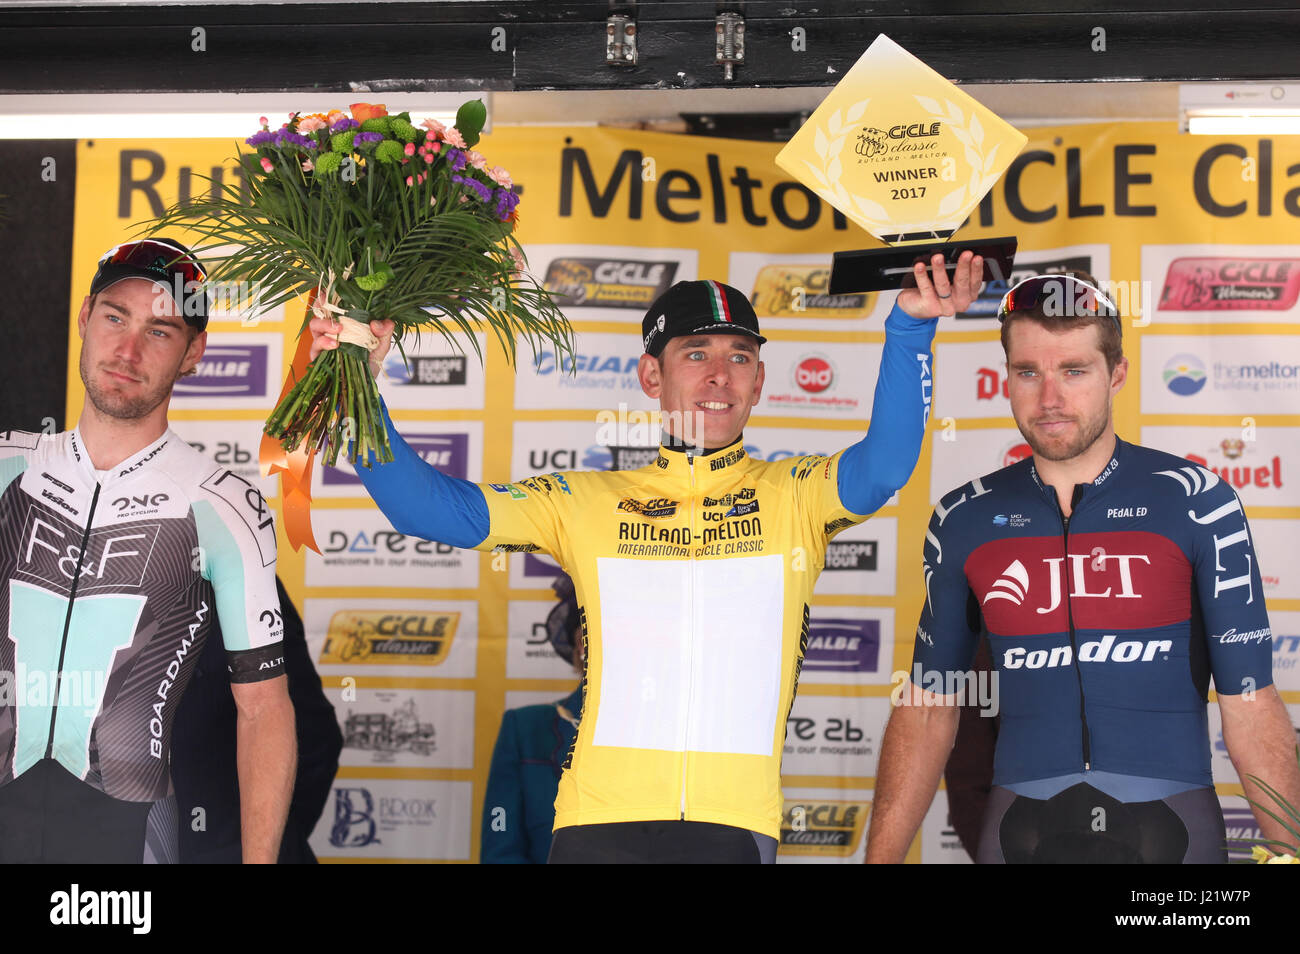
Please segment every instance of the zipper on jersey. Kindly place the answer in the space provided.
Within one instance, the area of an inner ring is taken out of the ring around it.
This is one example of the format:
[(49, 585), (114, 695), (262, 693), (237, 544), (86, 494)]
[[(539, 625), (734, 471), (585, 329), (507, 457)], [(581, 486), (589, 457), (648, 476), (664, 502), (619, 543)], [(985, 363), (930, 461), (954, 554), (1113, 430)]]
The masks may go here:
[(52, 753), (58, 709), (58, 702), (61, 689), (62, 674), (71, 619), (75, 603), (76, 594), (101, 485), (97, 481), (88, 512), (68, 598), (68, 606), (64, 625), (52, 702), (50, 726), (45, 758), (52, 758)]
[(687, 605), (689, 619), (687, 636), (686, 655), (688, 666), (687, 683), (683, 716), (682, 770), (680, 806), (680, 819), (686, 821), (686, 813), (687, 761), (688, 757), (690, 705), (693, 688), (694, 660), (695, 552), (695, 504), (694, 455), (687, 451), (686, 456), (690, 478), (690, 491), (689, 526), (690, 532), (688, 600)]
[[(1069, 552), (1069, 523), (1071, 518), (1061, 513), (1063, 526), (1064, 544), (1065, 586), (1066, 591), (1064, 600), (1066, 607), (1073, 664), (1079, 689), (1082, 751), (1085, 772), (1090, 770), (1090, 734), (1087, 721), (1085, 700), (1075, 627), (1072, 615), (1072, 604), (1073, 582), (1071, 568), (1072, 564)], [(1075, 515), (1081, 495), (1078, 484), (1073, 495), (1071, 514)]]

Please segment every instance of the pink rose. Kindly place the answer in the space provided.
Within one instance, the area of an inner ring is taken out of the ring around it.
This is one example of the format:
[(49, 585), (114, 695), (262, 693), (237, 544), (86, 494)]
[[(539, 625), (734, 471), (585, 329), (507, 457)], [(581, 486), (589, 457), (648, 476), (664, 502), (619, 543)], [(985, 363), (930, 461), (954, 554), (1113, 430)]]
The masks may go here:
[(274, 170), (274, 166), (270, 159), (264, 156), (260, 161), (260, 165), (266, 173), (270, 173)]

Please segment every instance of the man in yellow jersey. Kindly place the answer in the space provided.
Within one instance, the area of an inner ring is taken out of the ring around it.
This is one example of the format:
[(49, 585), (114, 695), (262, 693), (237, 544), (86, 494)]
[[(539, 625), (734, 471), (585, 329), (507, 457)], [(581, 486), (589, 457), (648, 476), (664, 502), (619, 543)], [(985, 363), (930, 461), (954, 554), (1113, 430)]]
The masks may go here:
[[(476, 484), (442, 475), (414, 453), (387, 421), (395, 462), (357, 471), (396, 530), (453, 545), (484, 550), (550, 553), (573, 578), (586, 642), (585, 704), (558, 790), (551, 862), (773, 862), (782, 811), (780, 767), (785, 730), (807, 641), (810, 600), (831, 537), (877, 510), (907, 481), (915, 465), (930, 405), (933, 319), (966, 309), (979, 292), (982, 260), (965, 252), (950, 279), (940, 256), (915, 268), (916, 287), (902, 291), (890, 315), (870, 428), (864, 440), (836, 454), (760, 462), (746, 454), (741, 433), (765, 383), (757, 316), (742, 292), (715, 281), (678, 282), (657, 300), (644, 317), (639, 377), (644, 393), (660, 402), (665, 434), (657, 459), (637, 471), (547, 473), (510, 484)], [(313, 320), (314, 350), (336, 346), (329, 318)], [(388, 349), (392, 327), (374, 322), (380, 360)]]

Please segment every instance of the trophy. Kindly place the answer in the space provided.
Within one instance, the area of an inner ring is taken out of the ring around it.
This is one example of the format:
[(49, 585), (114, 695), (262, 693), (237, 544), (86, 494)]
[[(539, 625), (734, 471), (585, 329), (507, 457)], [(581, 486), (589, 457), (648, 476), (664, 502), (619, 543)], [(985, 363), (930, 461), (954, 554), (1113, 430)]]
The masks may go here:
[(969, 249), (984, 258), (984, 280), (1004, 281), (1009, 277), (1017, 243), (1013, 236), (954, 243), (951, 238), (1022, 149), (1028, 138), (882, 34), (869, 47), (775, 159), (779, 166), (885, 244), (881, 248), (834, 252), (828, 293), (835, 295), (914, 286), (913, 266), (918, 260), (929, 264), (935, 252), (943, 253), (950, 273), (962, 251)]

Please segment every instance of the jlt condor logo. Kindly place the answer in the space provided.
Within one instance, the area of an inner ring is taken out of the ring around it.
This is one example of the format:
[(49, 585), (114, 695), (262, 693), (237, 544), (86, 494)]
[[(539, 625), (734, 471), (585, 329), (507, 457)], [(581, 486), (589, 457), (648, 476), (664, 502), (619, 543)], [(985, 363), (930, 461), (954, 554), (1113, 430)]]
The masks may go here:
[[(1069, 555), (1070, 562), (1069, 575), (1073, 585), (1069, 594), (1071, 598), (1108, 598), (1137, 599), (1142, 596), (1133, 589), (1132, 561), (1138, 561), (1150, 566), (1150, 557), (1143, 554), (1109, 554), (1100, 546), (1089, 554), (1073, 553)], [(1019, 559), (1011, 563), (991, 586), (982, 601), (983, 606), (994, 600), (1006, 600), (1018, 606), (1022, 605), (1028, 596), (1030, 585), (1028, 571)], [(1051, 613), (1061, 605), (1064, 557), (1054, 557), (1041, 560), (1048, 570), (1049, 592), (1047, 604), (1037, 607), (1034, 611), (1040, 615)], [(1089, 572), (1093, 572), (1094, 580), (1104, 575), (1109, 563), (1118, 568), (1118, 585), (1106, 585), (1104, 590), (1089, 592)]]

